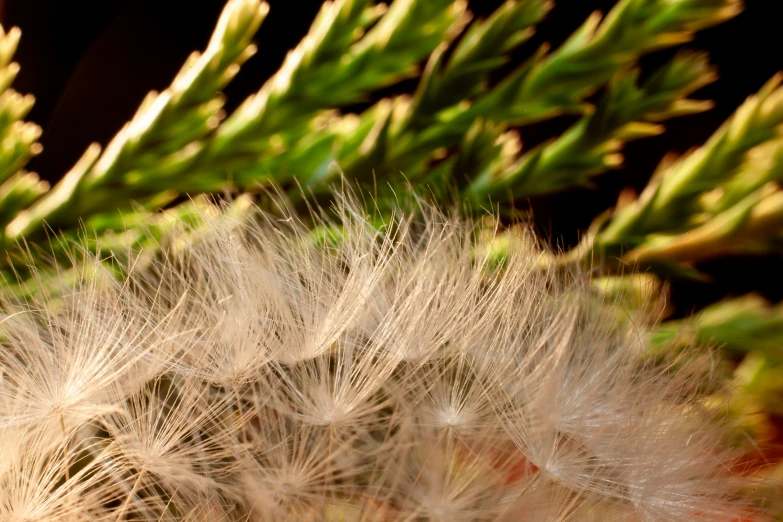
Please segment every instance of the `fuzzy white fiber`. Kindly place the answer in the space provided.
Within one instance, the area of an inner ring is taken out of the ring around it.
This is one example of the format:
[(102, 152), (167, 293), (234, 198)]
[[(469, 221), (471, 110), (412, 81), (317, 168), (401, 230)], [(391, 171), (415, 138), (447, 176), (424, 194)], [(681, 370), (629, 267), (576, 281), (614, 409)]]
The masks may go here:
[(294, 219), (276, 220), (259, 214), (255, 225), (232, 224), (204, 215), (204, 230), (141, 271), (127, 265), (124, 280), (104, 276), (99, 262), (86, 263), (71, 290), (55, 299), (42, 292), (33, 301), (4, 300), (0, 354), (0, 521), (86, 520), (333, 521), (744, 521), (727, 471), (731, 458), (720, 450), (721, 431), (697, 405), (694, 374), (643, 359), (644, 338), (617, 326), (573, 274), (567, 277), (545, 264), (532, 247), (511, 247), (503, 264), (471, 247), (474, 225), (430, 211), (415, 220), (399, 216), (380, 228), (350, 202), (337, 208), (339, 240), (310, 233)]

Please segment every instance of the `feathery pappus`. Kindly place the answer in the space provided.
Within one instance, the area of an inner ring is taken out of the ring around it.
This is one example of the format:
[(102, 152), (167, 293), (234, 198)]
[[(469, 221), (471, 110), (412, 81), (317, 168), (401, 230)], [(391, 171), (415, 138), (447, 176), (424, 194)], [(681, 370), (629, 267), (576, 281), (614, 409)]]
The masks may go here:
[(397, 214), (380, 225), (349, 197), (334, 207), (334, 218), (321, 212), (319, 234), (292, 217), (277, 219), (258, 210), (251, 224), (204, 214), (201, 227), (144, 268), (124, 267), (121, 279), (109, 276), (97, 257), (86, 262), (74, 286), (57, 296), (42, 293), (30, 301), (3, 299), (0, 354), (0, 520), (399, 521), (758, 521), (737, 494), (738, 484), (728, 472), (733, 457), (719, 445), (723, 430), (698, 404), (694, 373), (645, 359), (645, 336), (618, 326), (595, 299), (576, 274), (565, 274), (542, 261), (540, 250), (523, 242), (512, 243), (501, 264), (475, 245), (476, 224), (431, 210), (414, 215)]

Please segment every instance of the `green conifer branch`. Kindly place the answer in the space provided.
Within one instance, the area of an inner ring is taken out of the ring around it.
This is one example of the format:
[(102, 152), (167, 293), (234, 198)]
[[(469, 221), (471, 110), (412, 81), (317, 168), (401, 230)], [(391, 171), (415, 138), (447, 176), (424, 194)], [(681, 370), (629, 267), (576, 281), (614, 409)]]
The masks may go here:
[(357, 125), (339, 139), (338, 151), (334, 159), (333, 175), (340, 172), (350, 179), (367, 179), (372, 172), (381, 177), (393, 176), (402, 170), (408, 178), (417, 179), (435, 150), (456, 145), (468, 129), (460, 125), (442, 125), (439, 120), (450, 111), (461, 111), (461, 105), (486, 90), (489, 73), (506, 63), (509, 52), (526, 41), (533, 33), (535, 25), (545, 17), (551, 7), (550, 2), (543, 0), (507, 1), (487, 19), (475, 21), (447, 59), (447, 46), (443, 45), (432, 54), (413, 97), (399, 97), (393, 100), (383, 100), (360, 116)]
[(19, 71), (19, 65), (12, 61), (22, 32), (16, 27), (6, 33), (0, 26), (0, 228), (6, 224), (21, 210), (44, 194), (49, 188), (48, 183), (41, 181), (36, 174), (21, 170), (31, 158), (41, 152), (42, 147), (37, 141), (41, 134), (40, 126), (23, 121), (34, 104), (34, 97), (30, 95), (22, 96), (10, 87)]
[[(204, 55), (193, 55), (169, 88), (161, 94), (151, 93), (132, 120), (102, 152), (93, 145), (59, 185), (7, 225), (5, 233), (7, 243), (39, 230), (44, 221), (53, 226), (73, 226), (79, 217), (86, 218), (97, 213), (128, 207), (129, 202), (158, 197), (166, 191), (201, 192), (222, 190), (236, 161), (242, 166), (252, 165), (266, 154), (275, 154), (275, 145), (286, 141), (277, 133), (284, 128), (298, 137), (308, 127), (296, 128), (299, 117), (306, 122), (334, 104), (351, 102), (366, 92), (392, 83), (410, 74), (418, 61), (463, 24), (465, 6), (463, 2), (406, 0), (396, 3), (384, 13), (383, 8), (349, 0), (325, 5), (307, 37), (289, 57), (280, 72), (223, 123), (221, 89), (239, 71), (239, 66), (256, 51), (250, 41), (267, 12), (267, 6), (258, 0), (230, 0)], [(324, 88), (326, 80), (336, 82), (333, 89)]]
[(465, 195), (473, 199), (482, 198), (488, 195), (497, 196), (509, 191), (516, 197), (525, 197), (554, 192), (568, 187), (588, 184), (591, 177), (622, 165), (622, 146), (629, 141), (661, 134), (665, 129), (655, 122), (679, 116), (697, 113), (712, 107), (712, 102), (687, 99), (688, 95), (714, 80), (717, 76), (704, 55), (680, 54), (653, 74), (643, 85), (637, 85), (639, 71), (635, 69), (619, 74), (609, 85), (606, 93), (595, 109), (557, 138), (525, 153), (511, 161), (501, 159), (496, 168), (489, 168), (473, 178), (465, 191)]
[[(167, 91), (150, 94), (132, 120), (104, 151), (93, 145), (57, 187), (39, 198), (43, 190), (28, 174), (14, 179), (0, 210), (9, 220), (2, 235), (6, 245), (41, 228), (44, 221), (55, 227), (73, 226), (77, 220), (137, 203), (167, 202), (177, 194), (221, 190), (231, 179), (240, 187), (266, 180), (284, 183), (296, 176), (304, 178), (305, 186), (324, 185), (338, 172), (361, 178), (374, 171), (383, 178), (400, 169), (415, 180), (432, 168), (430, 162), (465, 140), (475, 121), (484, 120), (493, 132), (505, 133), (504, 124), (520, 122), (517, 111), (529, 121), (567, 110), (647, 51), (688, 40), (694, 30), (715, 24), (737, 13), (741, 3), (734, 0), (623, 0), (602, 20), (595, 14), (568, 42), (551, 54), (542, 53), (489, 92), (480, 87), (488, 73), (504, 63), (508, 52), (526, 40), (551, 7), (547, 0), (509, 0), (487, 20), (474, 24), (449, 55), (448, 43), (462, 30), (468, 19), (463, 1), (398, 0), (387, 10), (366, 0), (347, 0), (325, 4), (306, 39), (291, 53), (280, 71), (224, 122), (220, 90), (256, 50), (250, 41), (268, 10), (260, 0), (230, 0), (205, 53), (192, 55)], [(634, 98), (633, 79), (613, 85), (605, 103), (559, 140), (512, 161), (507, 157), (502, 162), (504, 180), (536, 181), (534, 171), (549, 183), (528, 183), (527, 193), (545, 192), (578, 182), (616, 163), (620, 142), (659, 130), (634, 120), (665, 91), (639, 93), (635, 109), (612, 110), (611, 96)], [(354, 101), (367, 93), (410, 75), (420, 59), (432, 53), (419, 88), (411, 99), (384, 100), (361, 116), (331, 117), (329, 110)], [(486, 187), (486, 168), (467, 190), (469, 194), (497, 193), (506, 183)], [(702, 109), (676, 95), (669, 100), (668, 115)], [(575, 170), (561, 162), (567, 153), (579, 152), (584, 164)], [(704, 74), (667, 94), (685, 94), (708, 75)], [(513, 145), (495, 150), (514, 153)], [(513, 135), (506, 135), (505, 144), (514, 144)]]
[[(686, 40), (692, 36), (691, 31), (717, 23), (737, 13), (741, 5), (736, 2), (710, 2), (707, 6), (690, 2), (677, 2), (675, 6), (664, 7), (654, 2), (620, 2), (600, 25), (600, 17), (596, 17), (568, 42), (552, 54), (540, 53), (528, 64), (489, 91), (481, 92), (472, 99), (467, 92), (462, 102), (433, 113), (430, 126), (424, 124), (425, 119), (411, 113), (421, 107), (430, 84), (438, 85), (438, 53), (435, 54), (413, 102), (406, 99), (384, 100), (356, 120), (360, 123), (339, 139), (338, 152), (333, 159), (333, 170), (345, 173), (348, 178), (367, 178), (372, 170), (379, 179), (392, 176), (401, 171), (410, 179), (419, 182), (421, 173), (431, 171), (430, 161), (460, 143), (468, 134), (469, 129), (479, 120), (491, 121), (497, 124), (518, 124), (527, 123), (578, 107), (582, 110), (590, 110), (581, 100), (602, 85), (614, 75), (627, 69), (645, 52)], [(535, 102), (537, 92), (551, 83), (552, 89), (564, 89), (580, 100), (578, 104), (553, 95), (547, 98), (548, 109), (518, 109), (526, 115), (536, 115), (526, 119), (515, 118), (515, 105)], [(515, 16), (516, 20), (530, 20), (529, 28), (515, 28), (522, 35), (546, 14), (549, 5), (543, 2), (520, 2), (512, 7), (529, 12), (529, 16)], [(642, 39), (633, 45), (620, 49), (611, 46), (622, 40), (617, 35), (626, 24), (647, 35), (647, 43)], [(672, 66), (666, 81), (685, 79), (693, 81), (693, 90), (699, 83), (682, 69), (700, 70), (700, 66), (682, 59), (677, 67)], [(585, 88), (576, 87), (557, 71), (564, 73), (569, 67), (584, 71), (593, 68), (592, 74), (577, 75)], [(670, 106), (671, 115), (705, 109), (705, 104), (689, 104), (683, 100), (678, 107)], [(505, 187), (481, 187), (488, 181), (481, 177), (468, 192), (474, 194), (492, 193)], [(586, 57), (606, 53), (603, 61), (598, 60), (591, 66)], [(534, 92), (527, 92), (523, 79), (531, 75)], [(667, 12), (665, 23), (652, 14), (661, 9)], [(644, 111), (644, 103), (657, 103), (658, 99), (639, 100), (639, 110)], [(617, 156), (602, 154), (611, 165), (617, 160)], [(641, 131), (640, 125), (625, 128), (629, 132)], [(584, 180), (576, 178), (564, 184), (578, 184)], [(655, 96), (666, 95), (664, 86), (653, 86), (662, 89)], [(707, 79), (708, 72), (701, 70), (696, 75)], [(676, 85), (683, 93), (687, 93), (686, 85)], [(362, 141), (353, 132), (364, 132)], [(409, 121), (418, 121), (418, 125), (411, 126)], [(550, 191), (549, 187), (541, 187), (541, 191)], [(646, 133), (650, 133), (653, 127), (647, 126)], [(651, 20), (641, 20), (646, 14)], [(462, 173), (470, 179), (472, 173)], [(500, 161), (505, 166), (512, 162)], [(512, 100), (510, 93), (519, 98)]]
[[(466, 21), (465, 2), (451, 0), (396, 0), (382, 16), (379, 6), (366, 7), (367, 2), (345, 1), (325, 4), (309, 33), (296, 49), (291, 52), (279, 72), (225, 121), (214, 137), (208, 163), (221, 170), (228, 164), (239, 162), (239, 167), (251, 166), (266, 155), (273, 155), (290, 149), (295, 141), (306, 134), (310, 123), (324, 111), (355, 102), (373, 91), (415, 74), (417, 65), (440, 44), (456, 36)], [(377, 23), (368, 28), (379, 17)]]
[(172, 165), (180, 169), (188, 168), (203, 146), (202, 140), (216, 128), (222, 116), (223, 99), (218, 92), (238, 73), (240, 65), (256, 52), (251, 40), (269, 9), (261, 0), (229, 0), (222, 14), (216, 29), (204, 53), (195, 53), (190, 56), (168, 89), (160, 93), (150, 93), (141, 105), (133, 119), (122, 129), (102, 152), (98, 145), (91, 146), (77, 164), (60, 183), (28, 209), (21, 212), (5, 228), (5, 242), (14, 241), (33, 232), (39, 232), (44, 221), (53, 226), (72, 225), (80, 218), (86, 218), (96, 213), (127, 207), (129, 201), (153, 196), (166, 189), (159, 180)]
[(745, 354), (752, 351), (758, 351), (779, 364), (783, 363), (783, 303), (772, 305), (760, 296), (751, 294), (743, 297), (725, 300), (707, 307), (690, 318), (666, 321), (656, 328), (653, 339), (656, 344), (664, 344), (675, 340), (685, 345), (696, 343), (700, 345), (719, 345), (729, 352), (736, 354)]
[[(768, 429), (768, 414), (782, 414), (783, 382), (783, 303), (772, 304), (754, 293), (743, 297), (727, 299), (711, 305), (685, 319), (667, 321), (653, 329), (651, 338), (653, 346), (662, 349), (699, 346), (710, 346), (720, 348), (727, 360), (737, 360), (732, 364), (725, 364), (726, 380), (731, 382), (731, 399), (729, 415), (741, 422), (739, 431), (754, 438), (764, 437), (764, 431)], [(739, 444), (747, 444), (748, 440), (738, 440)]]
[(585, 109), (584, 98), (599, 88), (619, 72), (635, 63), (638, 57), (651, 51), (690, 41), (695, 31), (718, 24), (738, 14), (742, 8), (741, 1), (734, 0), (620, 0), (604, 19), (596, 12), (559, 48), (550, 54), (540, 53), (475, 104), (468, 110), (453, 119), (459, 121), (471, 121), (479, 116), (499, 122), (509, 122), (517, 125), (532, 122), (565, 112), (581, 111)]
[(779, 138), (783, 129), (783, 75), (777, 75), (766, 84), (756, 96), (752, 96), (710, 139), (705, 145), (677, 160), (665, 160), (638, 199), (625, 203), (608, 218), (603, 216), (596, 222), (595, 229), (586, 242), (598, 248), (602, 254), (610, 256), (623, 254), (626, 260), (644, 264), (662, 261), (688, 264), (730, 253), (757, 252), (779, 247), (781, 235), (779, 231), (783, 218), (783, 195), (778, 184), (783, 179)]
[(4, 181), (24, 166), (31, 157), (39, 153), (42, 149), (41, 145), (36, 142), (41, 133), (41, 128), (32, 123), (24, 122), (23, 118), (28, 114), (34, 103), (34, 97), (30, 95), (22, 96), (10, 88), (20, 69), (19, 65), (12, 61), (22, 32), (17, 28), (13, 28), (6, 33), (0, 26), (0, 181)]
[[(128, 207), (132, 201), (152, 209), (167, 204), (179, 193), (220, 191), (230, 181), (239, 188), (266, 181), (283, 184), (296, 177), (309, 189), (323, 190), (338, 172), (360, 179), (373, 172), (384, 180), (400, 169), (416, 183), (472, 179), (463, 193), (474, 200), (512, 190), (516, 196), (529, 196), (587, 182), (592, 176), (620, 164), (623, 142), (661, 132), (658, 120), (706, 109), (709, 102), (690, 101), (686, 96), (714, 78), (703, 57), (679, 55), (640, 87), (632, 65), (641, 53), (688, 39), (693, 31), (735, 15), (740, 3), (731, 0), (621, 1), (602, 22), (596, 14), (568, 42), (551, 54), (541, 54), (494, 89), (483, 88), (489, 73), (507, 61), (508, 52), (525, 41), (552, 6), (545, 0), (509, 0), (486, 20), (475, 22), (449, 53), (450, 42), (468, 21), (464, 2), (398, 0), (388, 10), (361, 0), (326, 3), (304, 41), (289, 55), (280, 71), (223, 122), (221, 90), (255, 49), (250, 41), (268, 10), (259, 0), (230, 0), (206, 51), (192, 56), (168, 90), (150, 95), (132, 120), (103, 151), (94, 145), (55, 188), (26, 208), (39, 195), (29, 177), (14, 178), (0, 211), (11, 222), (4, 228), (6, 245), (41, 228), (43, 222), (66, 228), (92, 216)], [(513, 118), (494, 118), (489, 100), (502, 101), (502, 93), (525, 71), (517, 93), (524, 102), (563, 99), (547, 93), (547, 85), (567, 87), (576, 100), (598, 88), (610, 69), (614, 76), (602, 101), (561, 137), (523, 154), (516, 134), (505, 127)], [(431, 56), (414, 96), (383, 100), (361, 115), (338, 115), (330, 110), (409, 75), (426, 54)], [(621, 53), (619, 47), (633, 33), (640, 37)], [(574, 68), (568, 84), (563, 73)]]

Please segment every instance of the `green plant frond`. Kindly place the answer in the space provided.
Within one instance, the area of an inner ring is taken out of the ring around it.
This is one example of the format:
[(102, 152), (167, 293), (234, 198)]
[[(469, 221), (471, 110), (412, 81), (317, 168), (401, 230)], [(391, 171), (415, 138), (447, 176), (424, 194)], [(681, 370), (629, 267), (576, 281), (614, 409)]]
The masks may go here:
[[(450, 58), (446, 58), (448, 39), (434, 50), (423, 72), (418, 88), (411, 98), (405, 96), (382, 100), (359, 115), (324, 115), (319, 122), (312, 120), (302, 132), (295, 134), (298, 141), (290, 142), (288, 134), (281, 136), (264, 157), (237, 175), (247, 183), (254, 179), (263, 179), (264, 173), (277, 173), (276, 180), (286, 180), (295, 175), (309, 187), (317, 189), (324, 187), (342, 173), (348, 178), (368, 178), (373, 171), (379, 176), (392, 176), (402, 170), (407, 176), (415, 177), (434, 149), (458, 143), (465, 131), (460, 128), (439, 123), (440, 115), (447, 109), (461, 102), (479, 90), (491, 71), (501, 66), (507, 59), (508, 51), (523, 42), (530, 33), (533, 24), (543, 18), (549, 8), (549, 3), (541, 0), (528, 0), (521, 2), (507, 2), (486, 20), (476, 21), (459, 41)], [(352, 80), (348, 85), (357, 85)]]
[[(303, 135), (303, 126), (322, 111), (355, 102), (371, 92), (415, 74), (417, 64), (442, 42), (462, 28), (466, 16), (464, 3), (451, 0), (424, 1), (420, 0), (395, 1), (385, 13), (375, 6), (365, 8), (379, 14), (372, 16), (365, 15), (350, 2), (326, 3), (307, 36), (289, 55), (282, 67), (257, 93), (249, 98), (220, 128), (213, 141), (218, 161), (222, 154), (235, 155), (249, 149), (255, 152), (263, 152), (270, 139), (277, 139), (287, 146)], [(353, 35), (354, 39), (346, 39), (344, 35)], [(375, 17), (379, 20), (372, 26)]]
[(465, 193), (472, 198), (501, 195), (510, 190), (517, 198), (555, 192), (570, 187), (587, 184), (592, 177), (622, 164), (621, 149), (626, 142), (663, 133), (663, 127), (655, 123), (670, 118), (703, 111), (711, 107), (711, 102), (687, 99), (689, 94), (714, 80), (715, 74), (703, 55), (679, 54), (657, 71), (643, 84), (637, 85), (638, 71), (633, 69), (617, 75), (612, 81), (594, 111), (585, 116), (559, 137), (523, 154), (511, 162), (499, 162), (496, 170), (486, 170), (472, 180)]
[(500, 85), (476, 104), (463, 118), (471, 118), (478, 114), (497, 121), (506, 121), (517, 125), (532, 122), (565, 112), (583, 111), (585, 107), (583, 99), (611, 79), (615, 74), (631, 65), (642, 55), (654, 50), (675, 45), (691, 39), (694, 31), (717, 24), (739, 13), (742, 4), (734, 0), (713, 0), (705, 1), (683, 0), (621, 0), (602, 21), (600, 14), (596, 13), (558, 49), (549, 54), (541, 54), (509, 77)]
[(780, 74), (771, 79), (756, 96), (752, 96), (703, 146), (679, 159), (662, 163), (656, 175), (637, 200), (616, 211), (611, 220), (596, 236), (594, 244), (607, 254), (630, 250), (626, 258), (638, 262), (650, 262), (656, 259), (667, 259), (680, 263), (691, 263), (730, 253), (755, 253), (775, 248), (780, 238), (779, 228), (783, 220), (781, 209), (781, 193), (776, 183), (780, 178), (779, 136), (783, 122), (783, 88), (778, 87), (783, 78)]
[[(312, 189), (321, 190), (343, 173), (349, 179), (392, 178), (400, 172), (415, 182), (431, 177), (427, 173), (437, 165), (438, 178), (448, 182), (448, 165), (465, 166), (468, 162), (442, 158), (461, 143), (477, 119), (505, 125), (523, 113), (527, 122), (560, 112), (633, 64), (641, 54), (682, 39), (693, 31), (731, 16), (737, 4), (730, 0), (702, 2), (621, 1), (603, 21), (594, 16), (559, 50), (534, 56), (521, 74), (516, 73), (489, 91), (485, 86), (490, 73), (505, 63), (510, 52), (525, 41), (552, 6), (548, 0), (508, 0), (487, 19), (474, 22), (455, 45), (451, 44), (470, 20), (463, 1), (396, 0), (388, 8), (361, 0), (326, 2), (304, 40), (290, 53), (280, 71), (224, 121), (220, 91), (255, 50), (250, 41), (268, 10), (260, 0), (230, 0), (204, 54), (194, 53), (167, 91), (150, 94), (133, 119), (99, 155), (92, 148), (60, 185), (25, 209), (31, 198), (20, 198), (14, 208), (21, 209), (5, 228), (6, 243), (36, 231), (44, 221), (55, 227), (71, 227), (77, 218), (118, 209), (168, 190), (192, 194), (271, 183), (285, 184), (297, 179)], [(620, 98), (609, 100), (559, 140), (519, 158), (491, 161), (493, 169), (458, 174), (474, 181), (468, 193), (495, 193), (517, 179), (524, 180), (522, 194), (548, 192), (585, 182), (589, 177), (619, 164), (621, 142), (660, 132), (643, 119), (655, 120), (702, 110), (707, 105), (687, 100), (686, 95), (708, 75), (703, 71), (690, 78), (696, 60), (681, 59), (651, 82), (647, 91), (633, 100), (633, 87), (612, 86)], [(384, 100), (361, 115), (338, 115), (332, 111), (413, 74), (427, 55), (431, 56), (413, 96)], [(572, 164), (560, 164), (558, 157), (577, 151)], [(504, 181), (484, 187), (488, 173)], [(515, 147), (498, 147), (506, 154)]]
[(102, 152), (93, 145), (60, 183), (29, 208), (21, 212), (5, 228), (6, 242), (12, 242), (23, 236), (39, 231), (44, 221), (53, 226), (73, 226), (79, 218), (86, 218), (93, 214), (128, 207), (129, 202), (160, 191), (162, 181), (191, 168), (203, 147), (203, 139), (215, 129), (223, 116), (220, 90), (236, 75), (240, 67), (256, 50), (251, 40), (268, 11), (267, 5), (258, 0), (230, 0), (225, 7), (205, 52), (192, 54), (168, 89), (160, 93), (150, 93), (139, 108), (133, 119), (122, 129)]
[(7, 32), (0, 26), (0, 227), (4, 227), (19, 211), (39, 198), (49, 189), (48, 183), (41, 181), (36, 174), (21, 170), (31, 158), (42, 151), (42, 147), (37, 141), (41, 134), (41, 128), (35, 124), (23, 121), (34, 104), (34, 97), (30, 95), (22, 95), (10, 88), (20, 69), (19, 65), (12, 61), (22, 32), (16, 27)]

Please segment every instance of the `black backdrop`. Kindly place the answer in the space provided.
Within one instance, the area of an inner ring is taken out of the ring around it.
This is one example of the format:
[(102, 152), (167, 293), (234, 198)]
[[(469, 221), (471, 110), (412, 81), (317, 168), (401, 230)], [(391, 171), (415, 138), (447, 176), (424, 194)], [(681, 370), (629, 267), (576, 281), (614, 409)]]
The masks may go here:
[[(19, 92), (35, 94), (37, 102), (28, 119), (42, 125), (45, 153), (33, 160), (29, 168), (52, 182), (64, 174), (93, 140), (105, 144), (131, 116), (148, 90), (165, 88), (190, 52), (204, 47), (225, 0), (0, 0), (0, 19), (4, 27), (19, 26), (24, 31), (16, 59), (23, 67), (14, 85)], [(536, 223), (543, 234), (560, 244), (573, 245), (594, 216), (613, 204), (622, 186), (643, 187), (662, 155), (669, 150), (684, 151), (703, 142), (738, 105), (783, 66), (781, 0), (746, 0), (746, 11), (732, 21), (700, 33), (688, 47), (708, 51), (722, 79), (700, 91), (699, 96), (717, 101), (715, 110), (674, 121), (666, 135), (631, 144), (626, 149), (628, 160), (624, 169), (599, 177), (596, 190), (577, 190), (532, 201)], [(260, 49), (226, 91), (229, 110), (257, 88), (278, 68), (286, 53), (305, 34), (322, 1), (318, 0), (268, 0), (272, 10), (255, 39)], [(758, 291), (774, 300), (783, 299), (782, 258), (777, 256), (731, 258), (703, 264), (699, 268), (713, 278), (712, 284), (679, 282), (673, 286), (677, 316), (726, 295)], [(559, 44), (595, 9), (606, 11), (616, 2), (612, 0), (559, 0), (547, 20), (539, 26), (537, 36), (518, 52), (520, 60), (544, 41)], [(526, 147), (552, 136), (570, 122), (560, 119), (521, 131)], [(489, 14), (502, 0), (470, 0), (470, 10), (479, 15)], [(647, 57), (643, 63), (649, 66), (668, 57), (669, 51)], [(396, 91), (412, 88), (412, 82), (396, 87)]]

